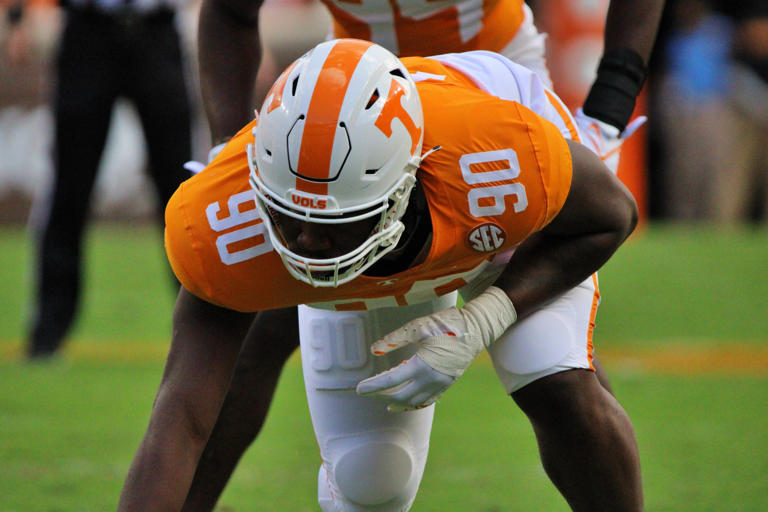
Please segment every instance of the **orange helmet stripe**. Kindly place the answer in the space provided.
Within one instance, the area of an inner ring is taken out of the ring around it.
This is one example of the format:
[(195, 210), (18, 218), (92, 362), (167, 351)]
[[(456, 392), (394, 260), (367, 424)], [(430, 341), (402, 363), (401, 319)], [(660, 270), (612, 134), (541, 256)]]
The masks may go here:
[[(327, 179), (330, 175), (330, 167), (334, 140), (340, 112), (350, 80), (364, 53), (373, 43), (365, 41), (344, 41), (344, 43), (334, 45), (326, 59), (317, 81), (308, 109), (304, 127), (297, 172), (308, 179)], [(306, 187), (310, 182), (297, 178), (297, 189), (312, 193), (320, 193), (315, 185), (311, 191)], [(327, 185), (323, 184), (324, 188), (327, 192)]]
[(310, 181), (297, 177), (296, 180), (296, 190), (312, 194), (319, 195), (328, 195), (328, 184), (324, 182), (318, 182)]

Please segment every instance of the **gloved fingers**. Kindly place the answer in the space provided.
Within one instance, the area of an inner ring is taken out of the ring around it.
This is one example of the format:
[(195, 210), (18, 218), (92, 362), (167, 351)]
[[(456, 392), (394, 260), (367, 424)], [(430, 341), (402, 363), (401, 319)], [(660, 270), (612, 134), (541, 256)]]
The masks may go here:
[(197, 174), (203, 170), (206, 166), (202, 162), (194, 161), (187, 161), (183, 166), (183, 168), (189, 171), (193, 174)]
[(394, 332), (373, 343), (370, 349), (372, 354), (379, 356), (384, 355), (392, 351), (402, 347), (412, 342), (411, 340), (401, 337), (399, 331), (394, 331)]
[(405, 406), (412, 406), (423, 405), (428, 398), (441, 394), (454, 382), (455, 378), (437, 371), (427, 364), (417, 354), (410, 359), (391, 369), (364, 380), (359, 383), (356, 390), (359, 395), (373, 395), (377, 398), (381, 398), (393, 403)]
[(421, 394), (421, 388), (420, 383), (414, 380), (409, 380), (400, 385), (387, 389), (383, 390), (378, 393), (369, 396), (373, 398), (378, 398), (386, 401), (392, 404), (396, 404), (407, 407), (413, 405), (410, 398), (416, 394)]
[(417, 407), (419, 408), (427, 406), (437, 402), (447, 388), (443, 386), (435, 386), (436, 389), (430, 389), (414, 396), (410, 400), (411, 407)]
[(371, 351), (374, 355), (383, 355), (411, 343), (419, 342), (424, 336), (423, 329), (424, 319), (417, 319), (406, 324), (388, 334), (372, 344)]
[(371, 345), (371, 352), (375, 355), (383, 355), (411, 343), (417, 343), (427, 338), (442, 335), (457, 336), (462, 334), (467, 330), (460, 312), (454, 307), (439, 312), (431, 315), (414, 319), (403, 326), (393, 331)]
[(422, 409), (435, 404), (442, 395), (445, 390), (442, 386), (438, 392), (428, 391), (418, 394), (409, 400), (409, 405), (405, 405), (394, 403), (390, 403), (387, 407), (388, 412), (404, 412)]
[(359, 382), (356, 388), (357, 394), (362, 395), (378, 394), (389, 395), (398, 391), (398, 387), (403, 386), (413, 379), (418, 370), (414, 365), (408, 363), (414, 358), (412, 358), (392, 368), (373, 376)]
[(455, 380), (432, 369), (428, 374), (422, 374), (404, 385), (399, 387), (395, 390), (389, 390), (381, 397), (388, 400), (392, 404), (413, 408), (425, 406), (435, 401), (453, 382)]
[(214, 160), (227, 144), (226, 142), (223, 142), (211, 148), (208, 154), (207, 159), (208, 163), (210, 163)]
[(628, 138), (647, 121), (647, 116), (642, 115), (637, 117), (628, 124), (625, 129), (621, 134), (621, 139), (626, 139)]
[[(184, 163), (183, 168), (189, 171), (193, 174), (197, 174), (204, 170), (207, 164), (197, 161), (191, 160)], [(217, 145), (210, 149), (207, 158), (207, 162), (210, 164), (214, 159), (222, 150), (226, 146), (226, 142)]]
[(392, 403), (387, 405), (387, 411), (391, 413), (406, 412), (418, 410), (428, 407), (434, 404), (434, 402), (426, 404), (415, 406), (405, 406), (397, 404)]

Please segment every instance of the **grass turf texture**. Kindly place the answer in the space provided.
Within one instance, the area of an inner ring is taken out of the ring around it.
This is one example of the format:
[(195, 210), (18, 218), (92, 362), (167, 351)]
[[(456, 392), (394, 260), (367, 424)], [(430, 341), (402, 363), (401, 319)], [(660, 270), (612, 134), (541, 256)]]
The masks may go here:
[[(758, 363), (740, 372), (738, 362), (726, 367), (716, 358), (709, 374), (687, 375), (685, 369), (636, 365), (627, 359), (604, 357), (616, 391), (633, 420), (641, 449), (648, 511), (768, 511), (768, 380), (764, 347), (768, 330), (768, 236), (765, 232), (712, 230), (653, 226), (632, 239), (600, 273), (603, 298), (594, 339), (604, 354), (659, 354), (671, 343), (679, 353), (694, 355), (726, 347)], [(0, 229), (0, 459), (0, 511), (94, 511), (114, 509), (131, 458), (143, 432), (162, 369), (173, 299), (159, 246), (159, 234), (148, 228), (98, 227), (89, 236), (83, 310), (63, 361), (48, 365), (21, 365), (17, 361), (30, 289), (28, 262), (31, 252), (21, 229)], [(427, 470), (413, 511), (563, 511), (568, 510), (541, 470), (529, 423), (502, 392), (487, 361), (481, 360), (449, 392), (438, 406)], [(262, 437), (247, 453), (222, 499), (221, 510), (314, 511), (318, 458), (305, 401), (298, 362), (288, 365)]]

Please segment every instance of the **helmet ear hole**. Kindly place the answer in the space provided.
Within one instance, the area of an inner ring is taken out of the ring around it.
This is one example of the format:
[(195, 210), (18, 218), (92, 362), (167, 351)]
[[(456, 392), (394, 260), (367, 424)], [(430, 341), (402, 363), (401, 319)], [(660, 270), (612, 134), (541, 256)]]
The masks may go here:
[(297, 75), (292, 82), (291, 87), (291, 92), (292, 96), (295, 96), (296, 94), (298, 83), (300, 76), (301, 75)]
[(369, 99), (365, 108), (365, 110), (369, 110), (376, 102), (379, 98), (380, 97), (378, 88), (376, 88)]
[(401, 78), (405, 79), (405, 75), (403, 73), (401, 69), (396, 68), (390, 71), (390, 75), (397, 76)]

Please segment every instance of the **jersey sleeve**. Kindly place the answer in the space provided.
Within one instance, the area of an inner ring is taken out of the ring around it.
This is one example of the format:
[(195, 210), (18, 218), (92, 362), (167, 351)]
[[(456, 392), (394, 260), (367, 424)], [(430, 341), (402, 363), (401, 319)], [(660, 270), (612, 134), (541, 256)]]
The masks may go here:
[[(445, 78), (417, 82), (424, 110), (425, 127), (424, 147), (442, 147), (422, 163), (421, 172), (423, 176), (432, 176), (430, 208), (439, 209), (448, 219), (457, 206), (466, 206), (466, 217), (458, 231), (472, 233), (478, 224), (491, 223), (503, 230), (504, 243), (495, 248), (502, 250), (517, 244), (549, 223), (561, 210), (569, 191), (572, 175), (572, 162), (566, 138), (555, 124), (519, 102), (502, 99), (458, 81), (445, 74)], [(442, 76), (433, 71), (432, 76)]]
[[(485, 51), (464, 52), (419, 59), (402, 59), (416, 77), (432, 78), (433, 87), (427, 87), (439, 100), (432, 110), (445, 111), (445, 102), (466, 103), (461, 109), (472, 113), (472, 120), (478, 120), (488, 111), (486, 118), (465, 135), (480, 140), (483, 134), (489, 134), (492, 141), (483, 145), (490, 148), (493, 143), (515, 147), (522, 168), (527, 170), (538, 169), (542, 194), (535, 194), (537, 187), (531, 187), (531, 192), (543, 202), (543, 214), (535, 224), (535, 229), (540, 229), (551, 221), (561, 209), (567, 196), (572, 175), (572, 161), (566, 139), (578, 140), (578, 134), (571, 115), (556, 95), (546, 89), (536, 74), (501, 55)], [(457, 127), (449, 117), (438, 121), (439, 126)], [(454, 118), (463, 116), (454, 114)]]
[(199, 278), (204, 275), (202, 262), (195, 257), (194, 250), (188, 250), (194, 246), (190, 233), (191, 227), (187, 219), (184, 202), (185, 184), (182, 184), (170, 199), (166, 207), (164, 240), (166, 253), (172, 269), (180, 283), (193, 294), (205, 300), (211, 301), (210, 294), (210, 288)]
[(571, 153), (565, 138), (554, 124), (521, 105), (518, 105), (519, 116), (528, 127), (530, 144), (537, 163), (542, 188), (544, 192), (545, 204), (543, 212), (544, 216), (537, 229), (541, 229), (554, 219), (563, 207), (569, 192), (573, 173)]
[(174, 273), (182, 285), (196, 296), (211, 303), (237, 310), (246, 309), (245, 305), (236, 300), (237, 293), (221, 293), (221, 287), (228, 288), (235, 279), (230, 278), (228, 266), (222, 260), (222, 255), (231, 256), (226, 248), (222, 248), (221, 235), (258, 221), (252, 207), (252, 196), (248, 184), (248, 170), (244, 147), (255, 122), (252, 122), (241, 130), (203, 171), (184, 182), (173, 195), (166, 206), (164, 239), (167, 257)]

